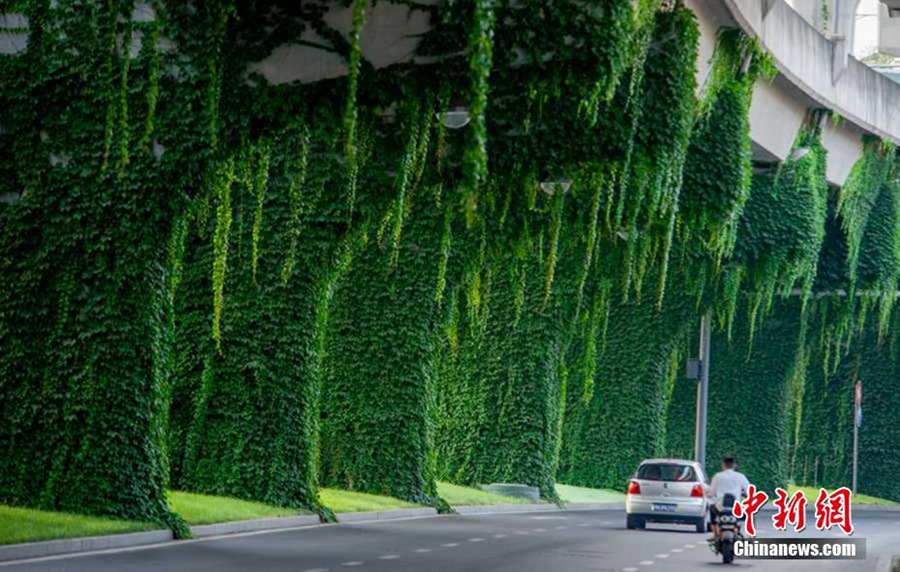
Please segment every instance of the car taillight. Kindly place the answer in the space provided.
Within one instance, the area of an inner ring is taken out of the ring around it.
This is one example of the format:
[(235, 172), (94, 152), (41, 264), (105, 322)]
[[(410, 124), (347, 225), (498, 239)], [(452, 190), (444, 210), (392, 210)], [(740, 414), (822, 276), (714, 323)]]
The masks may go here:
[(703, 491), (703, 489), (701, 485), (697, 484), (698, 485), (694, 485), (691, 491), (691, 497), (698, 497), (702, 498), (704, 496)]
[(627, 491), (627, 494), (632, 495), (640, 495), (641, 493), (640, 484), (636, 481), (631, 480), (629, 483)]

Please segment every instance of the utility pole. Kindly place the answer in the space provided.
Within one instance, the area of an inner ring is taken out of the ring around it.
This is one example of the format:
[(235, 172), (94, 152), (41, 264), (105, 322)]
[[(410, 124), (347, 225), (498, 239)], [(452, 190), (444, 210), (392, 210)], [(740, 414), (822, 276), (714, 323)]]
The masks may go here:
[(695, 459), (705, 470), (706, 461), (707, 423), (708, 401), (708, 392), (710, 361), (710, 338), (711, 322), (709, 312), (701, 318), (699, 357), (699, 379), (697, 395), (695, 439)]

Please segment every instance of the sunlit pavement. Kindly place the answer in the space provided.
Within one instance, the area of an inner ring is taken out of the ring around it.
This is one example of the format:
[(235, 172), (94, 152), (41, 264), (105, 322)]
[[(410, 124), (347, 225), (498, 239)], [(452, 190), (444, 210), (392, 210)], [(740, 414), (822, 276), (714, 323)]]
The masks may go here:
[[(647, 530), (625, 531), (623, 511), (617, 510), (550, 513), (458, 516), (341, 525), (182, 542), (164, 546), (0, 566), (0, 570), (40, 571), (237, 571), (256, 570), (302, 572), (331, 570), (522, 571), (609, 571), (628, 572), (727, 569), (707, 548), (704, 534), (695, 533), (692, 527), (649, 525)], [(731, 568), (757, 571), (806, 570), (887, 572), (890, 554), (900, 554), (900, 512), (859, 512), (854, 515), (855, 535), (867, 539), (867, 560), (859, 561), (737, 560)], [(768, 512), (756, 517), (759, 538), (775, 536)], [(843, 538), (843, 533), (820, 533), (810, 528), (800, 536), (832, 535)]]

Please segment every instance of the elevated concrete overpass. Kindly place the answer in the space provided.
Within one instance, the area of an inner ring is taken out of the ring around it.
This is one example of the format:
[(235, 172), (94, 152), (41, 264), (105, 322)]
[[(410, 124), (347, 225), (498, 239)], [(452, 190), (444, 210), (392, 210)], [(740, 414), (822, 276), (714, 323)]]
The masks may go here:
[(791, 5), (812, 0), (702, 0), (688, 0), (684, 3), (697, 14), (702, 32), (697, 78), (702, 81), (706, 76), (715, 42), (715, 31), (722, 26), (739, 26), (749, 35), (756, 37), (773, 58), (778, 74), (774, 81), (760, 80), (755, 89), (750, 113), (751, 135), (754, 145), (755, 158), (762, 160), (783, 160), (788, 155), (795, 136), (810, 108), (828, 108), (834, 114), (823, 131), (823, 144), (828, 152), (827, 177), (832, 184), (841, 185), (862, 151), (862, 135), (872, 134), (900, 144), (900, 86), (854, 58), (848, 49), (852, 41), (856, 0), (847, 0), (836, 15), (832, 31), (824, 31), (811, 23)]

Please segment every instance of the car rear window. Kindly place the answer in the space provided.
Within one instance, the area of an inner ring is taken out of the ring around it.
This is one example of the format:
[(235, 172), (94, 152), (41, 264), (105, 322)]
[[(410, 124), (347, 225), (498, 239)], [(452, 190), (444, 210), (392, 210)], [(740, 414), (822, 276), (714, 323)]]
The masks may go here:
[(637, 479), (656, 481), (679, 482), (688, 482), (697, 480), (695, 472), (691, 466), (687, 465), (671, 464), (654, 463), (641, 465), (638, 470)]

